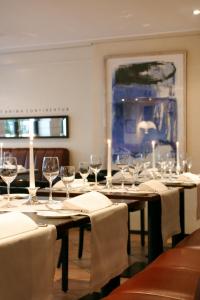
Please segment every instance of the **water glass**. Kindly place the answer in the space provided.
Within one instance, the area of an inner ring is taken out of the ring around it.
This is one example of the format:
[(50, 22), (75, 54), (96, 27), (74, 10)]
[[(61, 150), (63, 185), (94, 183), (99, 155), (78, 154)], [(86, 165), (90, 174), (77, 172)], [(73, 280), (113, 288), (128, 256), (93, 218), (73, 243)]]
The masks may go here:
[(65, 186), (66, 192), (66, 198), (69, 199), (69, 185), (74, 181), (75, 177), (75, 167), (73, 166), (61, 166), (60, 169), (60, 176), (62, 181)]
[(10, 202), (10, 183), (13, 182), (17, 175), (17, 158), (15, 157), (7, 156), (3, 158), (2, 163), (0, 169), (0, 174), (2, 179), (7, 185), (8, 202)]
[(136, 188), (136, 183), (138, 179), (139, 175), (140, 171), (141, 172), (143, 165), (142, 167), (142, 162), (140, 160), (133, 158), (131, 158), (128, 166), (129, 173), (131, 174), (133, 178), (133, 182), (132, 187), (133, 189)]
[(58, 176), (59, 172), (59, 162), (58, 157), (44, 157), (43, 160), (42, 167), (42, 171), (44, 176), (49, 182), (49, 190), (50, 188), (49, 197), (49, 203), (53, 202), (52, 195), (52, 183), (54, 179)]
[(116, 163), (117, 168), (120, 170), (122, 178), (121, 185), (121, 189), (124, 189), (124, 183), (125, 179), (124, 177), (124, 173), (128, 168), (129, 162), (129, 158), (130, 158), (129, 154), (118, 154), (116, 160), (115, 165)]
[(102, 161), (100, 156), (96, 155), (93, 155), (93, 153), (90, 157), (90, 167), (91, 171), (95, 174), (95, 186), (96, 188), (98, 184), (97, 180), (97, 176), (102, 166)]
[(80, 162), (79, 165), (79, 172), (84, 182), (84, 185), (87, 181), (87, 178), (90, 172), (90, 167), (88, 162)]

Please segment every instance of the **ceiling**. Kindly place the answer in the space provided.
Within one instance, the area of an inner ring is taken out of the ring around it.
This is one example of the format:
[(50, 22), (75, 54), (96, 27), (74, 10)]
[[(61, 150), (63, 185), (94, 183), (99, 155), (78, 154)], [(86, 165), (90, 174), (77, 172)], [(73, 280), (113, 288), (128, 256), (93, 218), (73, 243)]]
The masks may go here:
[(200, 15), (196, 16), (192, 15), (193, 9), (200, 9), (200, 0), (0, 0), (0, 51), (2, 52), (25, 49), (33, 49), (82, 44), (113, 39), (130, 38), (153, 35), (200, 31)]

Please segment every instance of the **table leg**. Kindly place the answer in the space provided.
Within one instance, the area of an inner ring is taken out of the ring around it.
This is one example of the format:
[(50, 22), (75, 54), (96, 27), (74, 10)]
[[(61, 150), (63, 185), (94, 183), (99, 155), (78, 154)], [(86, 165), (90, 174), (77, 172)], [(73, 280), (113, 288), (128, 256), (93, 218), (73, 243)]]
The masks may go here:
[(61, 254), (62, 272), (62, 289), (65, 293), (68, 289), (68, 253), (69, 235), (67, 230), (66, 233), (62, 238), (61, 243)]
[(148, 260), (149, 264), (151, 262), (158, 256), (163, 252), (163, 246), (161, 230), (161, 200), (157, 200), (153, 201), (148, 201)]

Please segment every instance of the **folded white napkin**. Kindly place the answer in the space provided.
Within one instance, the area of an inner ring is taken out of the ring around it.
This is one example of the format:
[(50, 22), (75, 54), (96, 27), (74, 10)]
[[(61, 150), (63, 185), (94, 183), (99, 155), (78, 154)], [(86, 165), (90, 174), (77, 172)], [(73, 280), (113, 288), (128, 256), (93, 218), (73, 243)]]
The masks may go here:
[(199, 175), (188, 172), (184, 173), (180, 175), (179, 174), (178, 180), (185, 182), (192, 182), (196, 184), (197, 196), (197, 219), (200, 219), (200, 179)]
[(170, 189), (170, 190), (162, 183), (158, 181), (154, 180), (151, 180), (146, 182), (139, 185), (139, 189), (153, 192), (160, 194), (161, 198), (161, 227), (163, 243), (164, 243), (168, 240), (167, 239), (181, 231), (180, 226), (179, 204), (179, 190), (177, 189)]
[[(9, 300), (17, 299), (24, 300), (36, 300), (53, 300), (52, 293), (53, 281), (55, 269), (55, 253), (56, 231), (55, 226), (51, 225), (50, 226), (38, 228), (35, 230), (23, 233), (0, 240), (0, 264), (1, 268), (0, 277), (0, 299)], [(9, 219), (13, 226), (17, 226), (17, 221), (14, 225), (11, 219)], [(4, 215), (9, 215), (9, 212)]]
[(200, 184), (200, 179), (199, 175), (191, 173), (192, 172), (186, 172), (178, 176), (178, 180), (180, 180), (186, 182), (193, 182), (198, 184), (199, 182)]
[(17, 170), (18, 172), (27, 171), (27, 169), (22, 165), (17, 165)]
[[(84, 186), (89, 186), (89, 183), (84, 183), (83, 179), (75, 179), (70, 185), (71, 188), (80, 188)], [(56, 182), (53, 187), (57, 189), (65, 189), (65, 186), (63, 182), (62, 181), (61, 179), (60, 181)]]
[(127, 268), (128, 264), (127, 246), (128, 228), (127, 224), (128, 222), (128, 209), (126, 204), (120, 203), (120, 204), (111, 206), (95, 212), (90, 214), (91, 224), (91, 276), (90, 281), (91, 291), (97, 291), (112, 279), (120, 274)]
[[(124, 172), (124, 180), (127, 182), (133, 182), (133, 176), (128, 172)], [(121, 181), (123, 177), (122, 178), (122, 174), (120, 171), (116, 173), (112, 176), (112, 179), (117, 181)]]
[(75, 197), (71, 198), (68, 200), (64, 200), (62, 206), (63, 209), (66, 209), (79, 210), (84, 213), (91, 213), (93, 212), (107, 207), (113, 205), (112, 201), (107, 197), (101, 193), (100, 193), (96, 191), (90, 191), (92, 192), (85, 193)]
[(30, 218), (24, 214), (20, 212), (8, 212), (10, 213), (0, 214), (0, 239), (2, 239), (13, 236), (21, 234), (27, 232), (32, 231), (38, 228), (38, 225)]

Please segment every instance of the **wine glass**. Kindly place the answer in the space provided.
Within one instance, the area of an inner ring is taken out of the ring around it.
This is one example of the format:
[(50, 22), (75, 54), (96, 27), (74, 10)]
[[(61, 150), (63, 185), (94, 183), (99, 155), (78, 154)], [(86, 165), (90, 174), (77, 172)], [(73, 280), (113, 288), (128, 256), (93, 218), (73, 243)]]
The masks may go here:
[(130, 174), (132, 175), (133, 179), (133, 183), (131, 188), (135, 189), (136, 187), (136, 183), (138, 179), (139, 175), (140, 171), (141, 172), (143, 165), (142, 166), (142, 161), (139, 159), (131, 157), (129, 161), (128, 169)]
[(190, 172), (191, 172), (192, 165), (192, 161), (191, 157), (188, 157), (187, 160), (187, 171)]
[(172, 174), (175, 163), (176, 162), (172, 159), (174, 158), (170, 159), (167, 161), (167, 166), (169, 173), (169, 180), (172, 180)]
[(120, 170), (122, 178), (121, 185), (121, 189), (124, 189), (124, 183), (125, 179), (124, 176), (124, 172), (128, 169), (129, 159), (129, 154), (127, 154), (121, 153), (123, 154), (118, 154), (116, 158), (116, 162), (115, 163), (119, 170)]
[(90, 170), (90, 167), (88, 162), (80, 162), (79, 165), (79, 172), (84, 182), (84, 185), (87, 181), (87, 178), (89, 174)]
[(68, 201), (69, 198), (69, 187), (70, 183), (72, 183), (74, 181), (75, 177), (75, 167), (73, 166), (61, 166), (60, 169), (60, 176), (62, 181), (65, 186), (66, 190), (66, 197)]
[(98, 183), (97, 180), (97, 176), (102, 166), (102, 162), (100, 157), (97, 155), (93, 155), (93, 153), (90, 157), (90, 168), (95, 175), (95, 187), (97, 188)]
[(10, 202), (10, 183), (16, 178), (17, 174), (17, 161), (16, 157), (7, 156), (3, 158), (1, 167), (0, 172), (1, 177), (2, 179), (7, 185), (8, 203)]
[(49, 203), (53, 202), (52, 195), (52, 183), (54, 179), (58, 176), (59, 172), (59, 162), (58, 157), (44, 157), (43, 160), (42, 167), (42, 171), (44, 176), (49, 182), (49, 190), (50, 188), (49, 197)]

